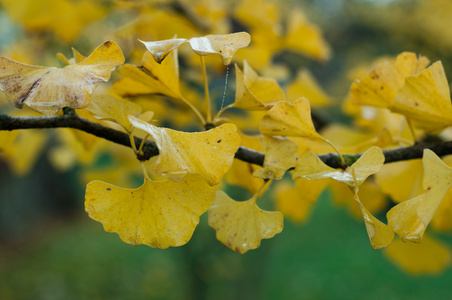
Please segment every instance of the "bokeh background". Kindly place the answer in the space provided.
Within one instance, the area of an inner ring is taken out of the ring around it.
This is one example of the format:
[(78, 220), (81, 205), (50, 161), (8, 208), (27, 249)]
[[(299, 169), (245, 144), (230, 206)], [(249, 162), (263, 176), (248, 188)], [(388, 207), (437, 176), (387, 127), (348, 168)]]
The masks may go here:
[[(160, 250), (142, 246), (133, 247), (122, 242), (116, 234), (104, 233), (101, 224), (90, 219), (84, 211), (84, 187), (89, 180), (109, 177), (133, 187), (140, 184), (139, 168), (123, 156), (124, 148), (106, 143), (94, 149), (82, 149), (66, 130), (32, 131), (22, 134), (11, 151), (0, 147), (0, 299), (365, 299), (429, 299), (433, 297), (446, 299), (452, 297), (450, 255), (438, 263), (421, 254), (413, 259), (426, 261), (427, 267), (411, 270), (383, 251), (371, 250), (363, 222), (353, 215), (347, 207), (334, 201), (332, 190), (325, 191), (300, 222), (286, 217), (284, 231), (272, 239), (263, 241), (260, 248), (241, 255), (230, 250), (215, 239), (215, 231), (207, 225), (207, 217), (203, 215), (191, 241), (183, 247)], [(246, 30), (252, 35), (251, 49), (238, 51), (236, 59), (241, 62), (245, 59), (261, 74), (278, 79), (282, 86), (288, 85), (301, 69), (308, 69), (317, 80), (331, 103), (313, 109), (319, 119), (352, 124), (353, 120), (339, 109), (348, 92), (354, 73), (381, 56), (394, 56), (403, 51), (412, 51), (429, 57), (431, 61), (442, 60), (447, 74), (452, 74), (452, 2), (447, 0), (415, 1), (394, 0), (234, 1), (217, 2), (198, 0), (163, 1), (0, 0), (0, 54), (28, 64), (60, 66), (56, 52), (71, 58), (71, 46), (87, 55), (98, 45), (109, 39), (116, 40), (125, 53), (127, 62), (139, 64), (145, 48), (136, 39), (149, 40), (217, 34)], [(234, 96), (234, 72), (213, 63), (209, 77), (212, 96), (219, 102), (232, 103)], [(158, 98), (154, 103), (160, 111), (175, 115), (178, 121), (166, 120), (164, 124), (181, 128), (190, 127), (190, 116), (184, 107), (157, 105)], [(191, 59), (181, 49), (181, 77), (195, 87), (199, 73)], [(452, 246), (452, 232), (428, 230), (429, 234), (449, 252)], [(226, 189), (233, 198), (243, 200), (251, 196), (247, 190), (226, 184)], [(276, 206), (270, 190), (263, 196), (262, 207), (270, 209)], [(16, 109), (0, 97), (0, 113), (15, 113)], [(302, 24), (300, 31), (289, 34), (294, 23)], [(390, 201), (377, 216), (383, 219)], [(226, 72), (230, 83), (225, 92)]]

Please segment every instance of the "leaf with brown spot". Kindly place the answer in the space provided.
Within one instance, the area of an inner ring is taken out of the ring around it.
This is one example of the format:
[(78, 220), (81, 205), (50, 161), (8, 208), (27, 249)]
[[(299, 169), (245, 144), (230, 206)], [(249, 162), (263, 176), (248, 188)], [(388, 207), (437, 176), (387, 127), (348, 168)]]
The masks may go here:
[(102, 223), (106, 232), (116, 232), (124, 242), (132, 245), (145, 244), (151, 247), (163, 249), (183, 245), (189, 241), (199, 221), (200, 215), (204, 213), (215, 199), (215, 187), (210, 186), (198, 175), (189, 174), (181, 182), (175, 182), (170, 180), (160, 181), (151, 181), (146, 179), (143, 185), (137, 189), (125, 189), (100, 181), (92, 181), (87, 186), (85, 200), (85, 209), (91, 218)]
[(80, 63), (66, 66), (62, 68), (33, 66), (20, 63), (4, 57), (0, 57), (0, 89), (5, 93), (7, 100), (17, 107), (21, 109), (25, 103), (34, 110), (46, 115), (54, 115), (63, 107), (67, 107), (78, 109), (86, 107), (89, 103), (90, 95), (101, 81), (109, 81), (111, 72), (116, 67), (124, 62), (124, 57), (120, 48), (114, 41), (108, 41), (95, 49), (92, 54)]

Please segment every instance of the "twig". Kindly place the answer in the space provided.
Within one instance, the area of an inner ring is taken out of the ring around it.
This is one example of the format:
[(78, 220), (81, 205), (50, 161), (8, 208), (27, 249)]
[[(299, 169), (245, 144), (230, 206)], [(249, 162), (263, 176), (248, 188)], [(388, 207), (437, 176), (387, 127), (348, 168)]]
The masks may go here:
[[(96, 136), (127, 147), (131, 147), (130, 140), (128, 134), (85, 119), (75, 114), (47, 117), (18, 117), (0, 114), (0, 131), (7, 131), (26, 129), (65, 128), (74, 128), (92, 134)], [(436, 153), (439, 157), (452, 154), (452, 140), (445, 142), (432, 142), (418, 143), (412, 146), (386, 150), (383, 151), (385, 158), (385, 163), (395, 162), (421, 158), (423, 154), (423, 149), (429, 149)], [(253, 164), (263, 166), (265, 154), (242, 146), (241, 146), (235, 154), (235, 158)], [(145, 141), (143, 145), (143, 155), (139, 160), (147, 160), (159, 154), (156, 144), (152, 141)], [(341, 168), (341, 162), (337, 154), (333, 153), (318, 155), (324, 163), (333, 168)], [(348, 154), (344, 155), (346, 158), (351, 156), (357, 159), (361, 156), (361, 152), (357, 154)], [(142, 144), (142, 139), (135, 137), (135, 144)]]

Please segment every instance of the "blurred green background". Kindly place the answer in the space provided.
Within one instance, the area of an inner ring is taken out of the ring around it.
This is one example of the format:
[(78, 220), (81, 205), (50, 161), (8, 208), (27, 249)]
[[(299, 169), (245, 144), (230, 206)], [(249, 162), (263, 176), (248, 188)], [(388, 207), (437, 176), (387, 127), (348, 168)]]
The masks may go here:
[[(384, 252), (371, 249), (363, 223), (351, 217), (345, 209), (334, 204), (328, 191), (323, 194), (315, 206), (309, 219), (303, 224), (295, 224), (286, 218), (284, 231), (272, 239), (263, 241), (260, 248), (241, 255), (230, 250), (215, 239), (215, 231), (207, 225), (207, 217), (203, 215), (192, 239), (186, 246), (163, 250), (154, 249), (144, 246), (132, 247), (122, 242), (116, 234), (104, 233), (101, 224), (90, 219), (83, 211), (84, 187), (80, 179), (81, 165), (59, 173), (48, 160), (49, 155), (44, 150), (28, 175), (18, 176), (13, 174), (5, 161), (0, 160), (0, 299), (384, 299), (446, 299), (452, 297), (452, 271), (450, 267), (438, 275), (409, 275), (385, 258)], [(395, 55), (407, 49), (427, 56), (433, 61), (442, 59), (447, 74), (452, 74), (452, 7), (449, 1), (385, 1), (345, 0), (293, 1), (284, 2), (286, 6), (296, 5), (304, 9), (309, 19), (320, 27), (333, 51), (333, 56), (329, 61), (321, 63), (288, 51), (277, 53), (273, 60), (289, 65), (293, 75), (301, 67), (308, 67), (328, 92), (339, 100), (345, 96), (351, 83), (345, 72), (382, 55)], [(41, 43), (54, 50), (51, 54), (68, 49), (74, 45), (86, 45), (90, 42), (87, 35), (69, 42), (41, 33), (34, 36), (9, 17), (5, 8), (10, 1), (2, 0), (0, 8), (0, 51), (11, 51), (9, 47), (28, 39), (40, 39)], [(452, 247), (452, 234), (428, 232)], [(246, 199), (246, 191), (229, 189), (229, 194)], [(105, 23), (109, 26), (122, 16), (112, 16)], [(272, 200), (265, 195), (266, 208), (272, 207)], [(217, 83), (222, 94), (224, 76)], [(46, 147), (47, 151), (56, 141), (52, 138)], [(36, 49), (34, 55), (39, 55), (43, 49)], [(106, 8), (112, 3), (103, 1)], [(50, 6), (53, 1), (44, 1)], [(344, 116), (332, 116), (338, 119)]]

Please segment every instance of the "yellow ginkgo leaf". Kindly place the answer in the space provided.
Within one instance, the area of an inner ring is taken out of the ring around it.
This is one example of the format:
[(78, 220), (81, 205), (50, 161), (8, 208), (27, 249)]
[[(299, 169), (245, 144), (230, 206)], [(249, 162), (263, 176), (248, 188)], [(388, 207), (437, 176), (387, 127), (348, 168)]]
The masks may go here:
[(239, 2), (235, 8), (234, 13), (235, 17), (243, 23), (246, 24), (253, 29), (263, 28), (268, 34), (272, 34), (269, 31), (275, 30), (280, 24), (281, 19), (280, 16), (280, 10), (281, 6), (278, 5), (278, 3), (262, 0), (245, 0)]
[(355, 199), (358, 203), (361, 210), (371, 245), (373, 249), (380, 249), (384, 248), (388, 246), (392, 243), (394, 237), (394, 233), (392, 229), (387, 225), (382, 222), (373, 216), (361, 202), (356, 194)]
[(315, 25), (309, 22), (302, 11), (298, 9), (292, 9), (288, 17), (287, 34), (285, 41), (286, 47), (299, 51), (311, 57), (324, 61), (329, 59), (331, 55), (331, 50), (323, 37), (320, 29)]
[(48, 136), (43, 132), (39, 130), (21, 130), (17, 135), (13, 142), (6, 148), (0, 152), (6, 159), (5, 160), (8, 164), (13, 172), (18, 175), (25, 175), (33, 168), (46, 143)]
[(399, 203), (415, 197), (423, 192), (422, 185), (423, 170), (422, 166), (422, 162), (419, 158), (415, 160), (401, 161), (383, 165), (380, 172), (375, 176), (376, 182), (379, 185), (383, 192), (390, 196), (394, 202)]
[(416, 197), (398, 204), (387, 213), (388, 224), (404, 241), (421, 242), (423, 234), (435, 213), (442, 200), (452, 185), (452, 168), (448, 166), (431, 150), (425, 149), (423, 157), (424, 174), (423, 179), (423, 184), (424, 193)]
[(137, 189), (125, 189), (100, 181), (90, 182), (87, 186), (85, 200), (85, 209), (91, 218), (102, 223), (106, 232), (116, 232), (124, 242), (132, 245), (145, 244), (152, 247), (163, 249), (173, 246), (180, 246), (186, 244), (190, 239), (196, 226), (199, 222), (199, 218), (215, 200), (215, 188), (208, 185), (199, 175), (187, 175), (180, 183), (169, 180), (161, 181), (151, 181), (146, 179), (143, 185)]
[(261, 210), (256, 204), (256, 196), (247, 201), (239, 202), (235, 201), (222, 191), (217, 191), (216, 199), (213, 204), (208, 210), (208, 222), (210, 226), (216, 230), (217, 239), (233, 250), (243, 254), (249, 250), (258, 248), (262, 239), (268, 239), (281, 232), (283, 228), (283, 215), (279, 212), (270, 212)]
[[(261, 178), (257, 178), (252, 175), (259, 167), (257, 165), (248, 163), (241, 160), (235, 159), (230, 170), (226, 175), (225, 178), (228, 183), (232, 185), (237, 185), (242, 187), (248, 190), (252, 195), (256, 194), (263, 184), (264, 182)], [(258, 151), (263, 152), (262, 146), (259, 141), (259, 136), (252, 136), (246, 135), (239, 131), (238, 131), (241, 141), (241, 146)], [(268, 185), (264, 186), (267, 187)]]
[(403, 270), (412, 274), (433, 274), (437, 275), (442, 273), (451, 263), (451, 248), (445, 244), (426, 235), (424, 235), (422, 243), (418, 244), (410, 243), (406, 243), (399, 239), (396, 239), (389, 247), (384, 250), (386, 256)]
[(362, 79), (355, 81), (352, 86), (350, 92), (351, 99), (355, 104), (366, 105), (385, 108), (392, 104), (396, 96), (398, 91), (405, 83), (405, 77), (418, 74), (420, 72), (428, 65), (429, 61), (427, 58), (420, 56), (419, 58), (413, 53), (409, 52), (405, 52), (398, 55), (394, 63), (387, 60), (384, 60), (377, 65), (367, 76)]
[(101, 94), (103, 95), (97, 95), (93, 97), (89, 105), (86, 109), (92, 113), (100, 119), (109, 120), (115, 122), (120, 125), (128, 132), (132, 132), (132, 126), (128, 118), (128, 115), (132, 115), (137, 116), (141, 113), (141, 107), (135, 103), (122, 99), (115, 97), (111, 95)]
[(331, 178), (339, 182), (347, 184), (353, 192), (355, 201), (358, 203), (363, 217), (371, 244), (374, 249), (379, 249), (388, 246), (392, 241), (394, 234), (391, 228), (374, 217), (359, 200), (358, 194), (359, 186), (371, 175), (377, 173), (380, 169), (384, 162), (384, 156), (380, 147), (373, 146), (366, 151), (353, 165), (344, 171), (336, 170), (324, 164), (314, 152), (308, 151), (299, 156), (293, 177), (294, 180), (301, 177), (310, 180), (316, 180), (320, 179)]
[(74, 63), (77, 64), (83, 61), (86, 57), (84, 56), (74, 48), (72, 48)]
[(145, 122), (133, 116), (128, 117), (133, 126), (147, 132), (156, 143), (160, 153), (156, 162), (152, 167), (152, 171), (159, 176), (163, 176), (170, 179), (179, 180), (189, 173), (199, 174), (211, 185), (217, 185), (231, 167), (235, 154), (240, 145), (240, 138), (237, 133), (236, 126), (232, 124), (225, 124), (205, 132), (189, 133), (164, 128), (160, 128)]
[(278, 180), (282, 178), (287, 170), (295, 166), (297, 161), (295, 155), (298, 149), (298, 147), (292, 140), (275, 137), (271, 137), (263, 136), (259, 139), (265, 152), (264, 167), (255, 171), (254, 171), (253, 175), (258, 178)]
[(331, 181), (327, 179), (323, 180), (309, 181), (300, 177), (299, 179), (295, 181), (295, 185), (284, 182), (278, 183), (274, 191), (276, 202), (276, 209), (281, 212), (286, 216), (291, 218), (295, 222), (304, 222), (308, 217), (314, 204), (315, 204), (319, 196)]
[[(366, 180), (359, 188), (359, 200), (371, 214), (379, 213), (387, 209), (388, 204), (388, 200), (386, 195), (382, 192), (379, 186), (372, 180)], [(350, 197), (350, 188), (340, 182), (334, 181), (328, 186), (331, 190), (333, 199), (335, 203), (345, 206), (350, 212), (352, 216), (361, 219), (363, 215), (362, 211), (359, 205), (357, 205), (356, 200)]]
[(324, 164), (316, 154), (311, 151), (307, 151), (298, 157), (297, 164), (295, 171), (292, 176), (294, 180), (301, 177), (310, 180), (315, 180), (327, 178), (331, 178), (335, 180), (346, 184), (352, 187), (358, 187), (371, 175), (377, 173), (380, 169), (384, 162), (384, 156), (380, 147), (374, 146), (366, 151), (355, 163), (344, 171), (334, 169)]
[(12, 144), (19, 132), (20, 131), (16, 130), (14, 131), (0, 131), (0, 153), (4, 151)]
[(309, 70), (305, 69), (298, 72), (298, 74), (294, 81), (290, 83), (287, 88), (287, 97), (289, 101), (294, 101), (299, 98), (302, 97), (308, 98), (312, 106), (317, 105), (327, 105), (331, 103), (330, 97), (325, 93)]
[(431, 132), (438, 131), (448, 126), (452, 125), (452, 107), (448, 82), (442, 65), (440, 61), (433, 64), (418, 75), (410, 76), (405, 78), (405, 84), (398, 92), (392, 104), (389, 108), (392, 111), (402, 114), (414, 122), (417, 128), (421, 128)]
[(121, 65), (124, 61), (124, 57), (120, 48), (114, 41), (107, 41), (93, 51), (91, 55), (80, 63), (66, 66), (64, 68), (46, 67), (35, 66), (22, 64), (4, 57), (0, 57), (0, 88), (5, 94), (8, 100), (17, 107), (21, 109), (25, 103), (31, 108), (45, 115), (54, 115), (63, 107), (70, 107), (76, 109), (85, 108), (89, 103), (89, 96), (101, 81), (109, 81), (111, 73), (117, 65)]
[(108, 11), (106, 7), (101, 3), (87, 0), (74, 1), (66, 0), (61, 0), (56, 2), (52, 0), (44, 0), (38, 1), (28, 0), (24, 0), (19, 3), (14, 1), (1, 1), (2, 7), (8, 11), (8, 16), (18, 22), (24, 25), (28, 30), (45, 32), (52, 31), (56, 34), (56, 36), (66, 42), (73, 41), (88, 24), (103, 17)]
[(285, 102), (278, 102), (264, 116), (259, 124), (259, 130), (262, 134), (272, 136), (272, 135), (279, 136), (288, 136), (323, 139), (315, 130), (312, 121), (310, 111), (311, 113), (309, 102), (306, 98), (300, 98), (292, 104)]
[(202, 37), (198, 37), (187, 39), (176, 38), (162, 41), (148, 42), (141, 41), (153, 56), (156, 62), (161, 63), (169, 53), (185, 43), (189, 43), (195, 53), (201, 56), (212, 54), (218, 54), (222, 56), (223, 62), (226, 65), (230, 64), (235, 53), (239, 49), (248, 46), (250, 42), (250, 35), (245, 32), (239, 32), (223, 35), (209, 35)]
[(161, 63), (170, 53), (184, 43), (187, 42), (187, 39), (181, 38), (174, 38), (172, 39), (159, 41), (149, 42), (139, 41), (141, 42), (145, 45), (148, 50), (152, 55), (154, 59), (157, 63)]
[(244, 61), (244, 73), (241, 72), (237, 65), (235, 65), (236, 69), (236, 93), (235, 102), (230, 106), (250, 110), (268, 110), (273, 106), (276, 101), (286, 100), (284, 93), (275, 80), (270, 78), (259, 77), (256, 72), (252, 69), (246, 61)]
[(119, 68), (118, 67), (118, 72), (125, 77), (114, 83), (113, 88), (120, 96), (135, 96), (145, 94), (159, 94), (166, 95), (173, 98), (180, 99), (182, 98), (179, 87), (179, 68), (177, 56), (177, 51), (173, 51), (164, 62), (160, 64), (156, 63), (149, 52), (145, 52), (142, 61), (142, 67), (139, 67), (127, 64)]

